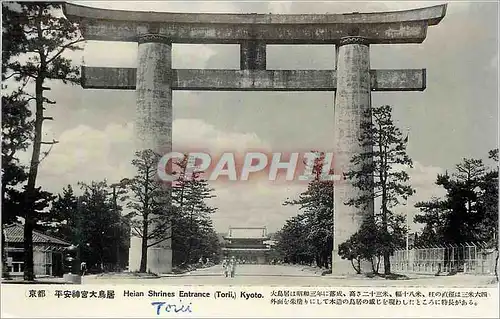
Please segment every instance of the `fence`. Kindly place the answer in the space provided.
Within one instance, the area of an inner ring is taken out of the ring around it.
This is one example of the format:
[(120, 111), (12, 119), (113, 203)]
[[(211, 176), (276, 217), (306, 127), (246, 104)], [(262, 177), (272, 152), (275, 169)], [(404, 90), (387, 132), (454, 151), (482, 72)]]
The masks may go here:
[(467, 243), (459, 245), (444, 245), (424, 248), (418, 247), (408, 250), (396, 250), (391, 258), (391, 267), (394, 271), (407, 272), (422, 273), (457, 272), (476, 274), (494, 274), (496, 258), (498, 252), (491, 248), (487, 248), (486, 242), (479, 243)]

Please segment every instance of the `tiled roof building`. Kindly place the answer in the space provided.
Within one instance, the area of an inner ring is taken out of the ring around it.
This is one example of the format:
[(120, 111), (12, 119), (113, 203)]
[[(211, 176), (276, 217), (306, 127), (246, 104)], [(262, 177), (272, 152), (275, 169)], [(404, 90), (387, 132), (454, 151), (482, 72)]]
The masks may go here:
[[(4, 227), (4, 233), (6, 237), (6, 242), (11, 243), (24, 243), (24, 226), (18, 224), (14, 224), (10, 225)], [(47, 235), (37, 231), (33, 231), (33, 243), (42, 244), (48, 244), (64, 246), (65, 247), (71, 245), (71, 244), (58, 238), (51, 236)]]

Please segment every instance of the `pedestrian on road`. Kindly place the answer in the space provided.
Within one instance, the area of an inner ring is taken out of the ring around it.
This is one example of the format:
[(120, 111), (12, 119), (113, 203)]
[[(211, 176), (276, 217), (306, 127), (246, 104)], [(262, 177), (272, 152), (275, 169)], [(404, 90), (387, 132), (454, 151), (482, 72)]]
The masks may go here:
[(230, 274), (232, 278), (235, 276), (236, 260), (234, 256), (231, 258), (230, 265)]
[(81, 262), (81, 272), (82, 276), (84, 276), (87, 270), (87, 267), (86, 262)]
[(228, 277), (229, 273), (229, 260), (228, 262), (227, 258), (224, 258), (222, 262), (222, 266), (225, 278), (226, 277)]

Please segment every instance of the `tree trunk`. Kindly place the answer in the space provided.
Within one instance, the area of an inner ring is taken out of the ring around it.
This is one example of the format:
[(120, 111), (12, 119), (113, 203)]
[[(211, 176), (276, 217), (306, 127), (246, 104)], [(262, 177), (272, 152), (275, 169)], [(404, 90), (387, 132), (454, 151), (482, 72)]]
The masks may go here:
[(360, 263), (358, 259), (357, 261), (358, 267), (355, 266), (354, 261), (355, 260), (351, 259), (351, 264), (353, 268), (356, 272), (358, 274), (360, 274), (361, 273), (360, 268)]
[(193, 206), (190, 212), (189, 230), (188, 247), (186, 255), (186, 264), (190, 264), (191, 260), (192, 249), (193, 231), (193, 218), (194, 206)]
[[(2, 278), (8, 278), (9, 274), (7, 270), (8, 267), (7, 262), (7, 255), (5, 247), (6, 241), (4, 230), (4, 224), (2, 224), (1, 232), (2, 232), (1, 246), (2, 262)], [(6, 187), (5, 183), (2, 183), (2, 210), (6, 201), (5, 196), (6, 198)]]
[[(24, 280), (31, 281), (35, 279), (34, 271), (33, 250), (33, 242), (32, 238), (33, 234), (33, 230), (36, 222), (35, 218), (34, 203), (34, 196), (40, 156), (42, 137), (43, 113), (44, 113), (43, 104), (43, 85), (44, 79), (42, 74), (36, 80), (35, 86), (36, 98), (36, 109), (34, 133), (33, 153), (31, 158), (25, 197), (25, 208), (24, 243)], [(40, 68), (40, 73), (44, 73), (45, 67), (42, 59), (42, 64)]]
[(114, 239), (116, 247), (116, 261), (115, 259), (116, 267), (116, 271), (119, 272), (121, 267), (120, 266), (120, 247), (121, 241), (120, 243), (121, 235), (121, 218), (120, 214), (118, 210), (117, 197), (116, 189), (116, 185), (114, 185), (113, 188), (112, 196), (113, 204), (113, 208), (116, 215), (115, 217), (118, 219), (114, 226), (115, 237)]
[(387, 204), (387, 194), (385, 188), (382, 193), (382, 229), (382, 233), (384, 237), (383, 241), (384, 245), (383, 251), (384, 265), (384, 274), (388, 276), (391, 272), (390, 261), (390, 252), (388, 248), (387, 247), (388, 244), (387, 239), (389, 238), (388, 227)]
[(329, 268), (328, 252), (325, 251), (323, 252), (322, 253), (323, 266), (327, 269)]
[(100, 234), (100, 241), (99, 256), (99, 260), (101, 272), (107, 272), (105, 271), (104, 262), (104, 234), (103, 230)]
[(390, 275), (391, 273), (390, 257), (390, 255), (389, 251), (385, 250), (384, 251), (384, 274), (386, 275)]
[(386, 201), (386, 192), (387, 191), (383, 190), (382, 208), (383, 212), (383, 221), (382, 225), (383, 225), (382, 233), (384, 237), (383, 243), (384, 243), (383, 253), (384, 263), (384, 274), (388, 276), (391, 272), (390, 259), (390, 252), (386, 245), (388, 244), (387, 239), (389, 238), (388, 227), (388, 221)]
[(499, 281), (498, 272), (498, 267), (500, 254), (497, 246), (496, 252), (495, 265), (495, 270), (494, 270), (496, 281), (497, 279), (497, 283)]
[(371, 262), (372, 271), (375, 275), (377, 272), (375, 265), (374, 258), (374, 257), (371, 257), (370, 263)]
[(2, 278), (8, 278), (9, 276), (7, 261), (7, 253), (5, 248), (6, 240), (4, 231), (2, 226), (2, 229), (1, 249), (2, 257)]
[(148, 240), (148, 218), (146, 215), (143, 219), (142, 241), (141, 250), (141, 260), (139, 272), (143, 273), (147, 272), (147, 260)]
[(389, 244), (385, 241), (389, 238), (388, 233), (388, 211), (387, 207), (388, 199), (388, 184), (387, 157), (387, 144), (384, 144), (380, 138), (379, 143), (380, 158), (381, 166), (379, 175), (380, 177), (380, 181), (382, 193), (381, 196), (382, 225), (382, 235), (384, 236), (383, 241), (384, 246), (383, 250), (384, 262), (384, 274), (389, 276), (390, 272), (390, 259), (389, 261), (390, 254), (387, 248), (387, 244)]

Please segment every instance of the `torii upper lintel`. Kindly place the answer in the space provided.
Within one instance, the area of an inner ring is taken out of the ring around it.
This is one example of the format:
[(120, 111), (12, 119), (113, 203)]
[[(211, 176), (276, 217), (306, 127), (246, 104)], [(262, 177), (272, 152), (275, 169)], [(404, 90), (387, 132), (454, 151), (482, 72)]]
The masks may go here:
[[(446, 14), (446, 4), (410, 10), (387, 12), (335, 14), (227, 14), (205, 13), (179, 13), (109, 10), (88, 7), (66, 3), (64, 7), (64, 14), (69, 20), (81, 23), (84, 39), (91, 40), (137, 42), (141, 34), (157, 33), (169, 38), (175, 43), (238, 43), (249, 40), (257, 40), (270, 44), (337, 44), (341, 38), (352, 35), (362, 36), (374, 44), (407, 43), (420, 43), (425, 39), (428, 26), (437, 25)], [(357, 34), (352, 34), (355, 29)]]

